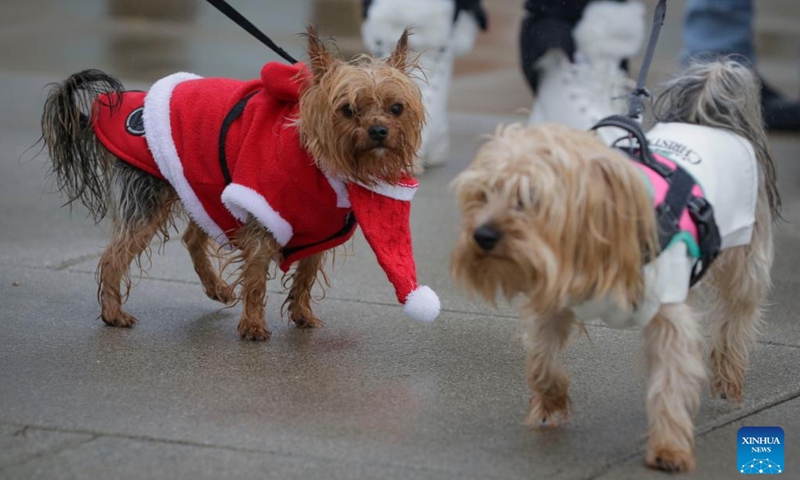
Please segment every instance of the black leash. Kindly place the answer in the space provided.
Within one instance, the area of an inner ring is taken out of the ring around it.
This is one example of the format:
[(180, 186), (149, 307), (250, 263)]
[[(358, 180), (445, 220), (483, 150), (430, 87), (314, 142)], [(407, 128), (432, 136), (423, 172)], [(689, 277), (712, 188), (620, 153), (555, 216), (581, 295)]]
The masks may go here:
[(206, 0), (212, 5), (229, 18), (284, 59), (293, 64), (298, 62), (294, 58), (276, 44), (266, 35), (262, 32), (229, 4), (224, 0)]
[(659, 0), (655, 10), (654, 20), (647, 48), (639, 74), (636, 87), (631, 93), (629, 97), (629, 107), (628, 116), (635, 119), (639, 118), (644, 110), (644, 97), (650, 97), (650, 93), (646, 88), (646, 82), (657, 42), (664, 22), (666, 10), (666, 0)]

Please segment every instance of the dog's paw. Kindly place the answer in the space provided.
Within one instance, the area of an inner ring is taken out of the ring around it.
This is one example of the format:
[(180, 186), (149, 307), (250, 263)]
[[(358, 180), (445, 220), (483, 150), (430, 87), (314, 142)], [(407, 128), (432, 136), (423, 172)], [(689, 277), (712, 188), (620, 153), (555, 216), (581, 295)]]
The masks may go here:
[(220, 282), (213, 291), (206, 291), (206, 295), (212, 300), (222, 303), (226, 305), (230, 305), (234, 303), (236, 298), (233, 287), (224, 282)]
[(647, 454), (646, 461), (647, 466), (651, 468), (661, 470), (670, 473), (684, 473), (693, 470), (695, 466), (695, 460), (692, 452), (672, 447), (658, 447), (649, 449)]
[(746, 362), (738, 356), (724, 350), (712, 349), (710, 356), (711, 369), (712, 373), (711, 387), (713, 396), (726, 400), (730, 403), (736, 405), (741, 404), (742, 400), (743, 388), (745, 380), (745, 368)]
[(739, 405), (742, 403), (742, 389), (740, 384), (717, 378), (712, 380), (712, 393), (714, 397), (718, 397), (729, 402), (730, 404)]
[(528, 413), (524, 422), (528, 427), (535, 428), (548, 428), (557, 427), (567, 422), (569, 417), (569, 402), (568, 397), (553, 399), (544, 399), (535, 395), (530, 400)]
[(101, 314), (101, 318), (105, 324), (111, 326), (125, 328), (129, 328), (133, 326), (138, 321), (135, 317), (121, 310), (113, 314)]
[(271, 336), (271, 332), (264, 327), (264, 326), (252, 324), (239, 324), (238, 331), (242, 339), (253, 341), (267, 341)]
[(313, 314), (308, 314), (306, 315), (296, 315), (291, 318), (292, 322), (294, 322), (297, 328), (303, 329), (320, 328), (324, 326), (324, 323)]

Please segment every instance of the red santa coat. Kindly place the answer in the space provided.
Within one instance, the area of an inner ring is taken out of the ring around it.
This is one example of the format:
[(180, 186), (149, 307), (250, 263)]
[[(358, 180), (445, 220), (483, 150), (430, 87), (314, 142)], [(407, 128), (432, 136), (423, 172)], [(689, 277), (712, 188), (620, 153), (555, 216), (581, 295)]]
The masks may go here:
[(93, 113), (94, 130), (101, 143), (112, 153), (124, 161), (171, 184), (191, 218), (220, 244), (236, 242), (232, 235), (251, 214), (275, 237), (284, 250), (281, 269), (285, 271), (299, 259), (340, 245), (353, 235), (358, 218), (366, 237), (395, 288), (398, 300), (406, 306), (406, 313), (419, 320), (430, 321), (439, 313), (439, 301), (434, 292), (427, 287), (417, 285), (408, 221), (410, 202), (419, 184), (411, 177), (395, 185), (381, 183), (370, 187), (344, 182), (326, 175), (302, 146), (294, 122), (297, 117), (300, 89), (310, 74), (303, 64), (267, 63), (262, 70), (260, 79), (247, 81), (219, 78), (203, 79), (193, 74), (177, 73), (157, 81), (148, 92), (125, 92), (119, 108), (110, 108), (116, 99), (102, 95), (95, 103)]
[[(291, 66), (270, 62), (262, 70), (261, 79), (248, 82), (222, 78), (203, 79), (186, 73), (174, 74), (159, 81), (147, 92), (125, 92), (122, 108), (118, 111), (103, 107), (111, 98), (101, 99), (97, 104), (94, 128), (102, 143), (122, 159), (136, 167), (166, 180), (175, 188), (190, 216), (221, 244), (232, 240), (231, 235), (251, 213), (274, 235), (284, 249), (284, 260), (281, 266), (285, 271), (297, 259), (340, 245), (353, 235), (355, 222), (344, 183), (325, 175), (300, 143), (297, 129), (291, 124), (297, 115), (300, 86), (308, 74), (302, 64)], [(130, 114), (142, 107), (141, 121), (145, 135), (131, 135)]]

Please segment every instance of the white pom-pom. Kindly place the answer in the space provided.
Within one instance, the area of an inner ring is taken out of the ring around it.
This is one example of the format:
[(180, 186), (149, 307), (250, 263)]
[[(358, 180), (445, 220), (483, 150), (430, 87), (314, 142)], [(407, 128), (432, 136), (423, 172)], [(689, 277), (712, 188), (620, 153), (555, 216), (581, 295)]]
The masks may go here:
[(431, 323), (437, 318), (440, 312), (441, 306), (439, 298), (433, 290), (427, 286), (420, 286), (408, 295), (403, 309), (404, 313), (416, 321), (426, 323)]

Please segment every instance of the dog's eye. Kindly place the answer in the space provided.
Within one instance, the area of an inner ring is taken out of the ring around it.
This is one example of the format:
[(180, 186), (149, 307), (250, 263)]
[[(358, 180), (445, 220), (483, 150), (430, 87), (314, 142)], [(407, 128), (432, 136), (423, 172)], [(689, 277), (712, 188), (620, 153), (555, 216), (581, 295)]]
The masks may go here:
[(346, 117), (348, 118), (352, 118), (355, 114), (354, 110), (350, 104), (345, 104), (341, 109), (342, 114)]
[(395, 104), (394, 104), (390, 107), (390, 111), (393, 115), (398, 116), (403, 113), (404, 107), (401, 103), (397, 103)]

